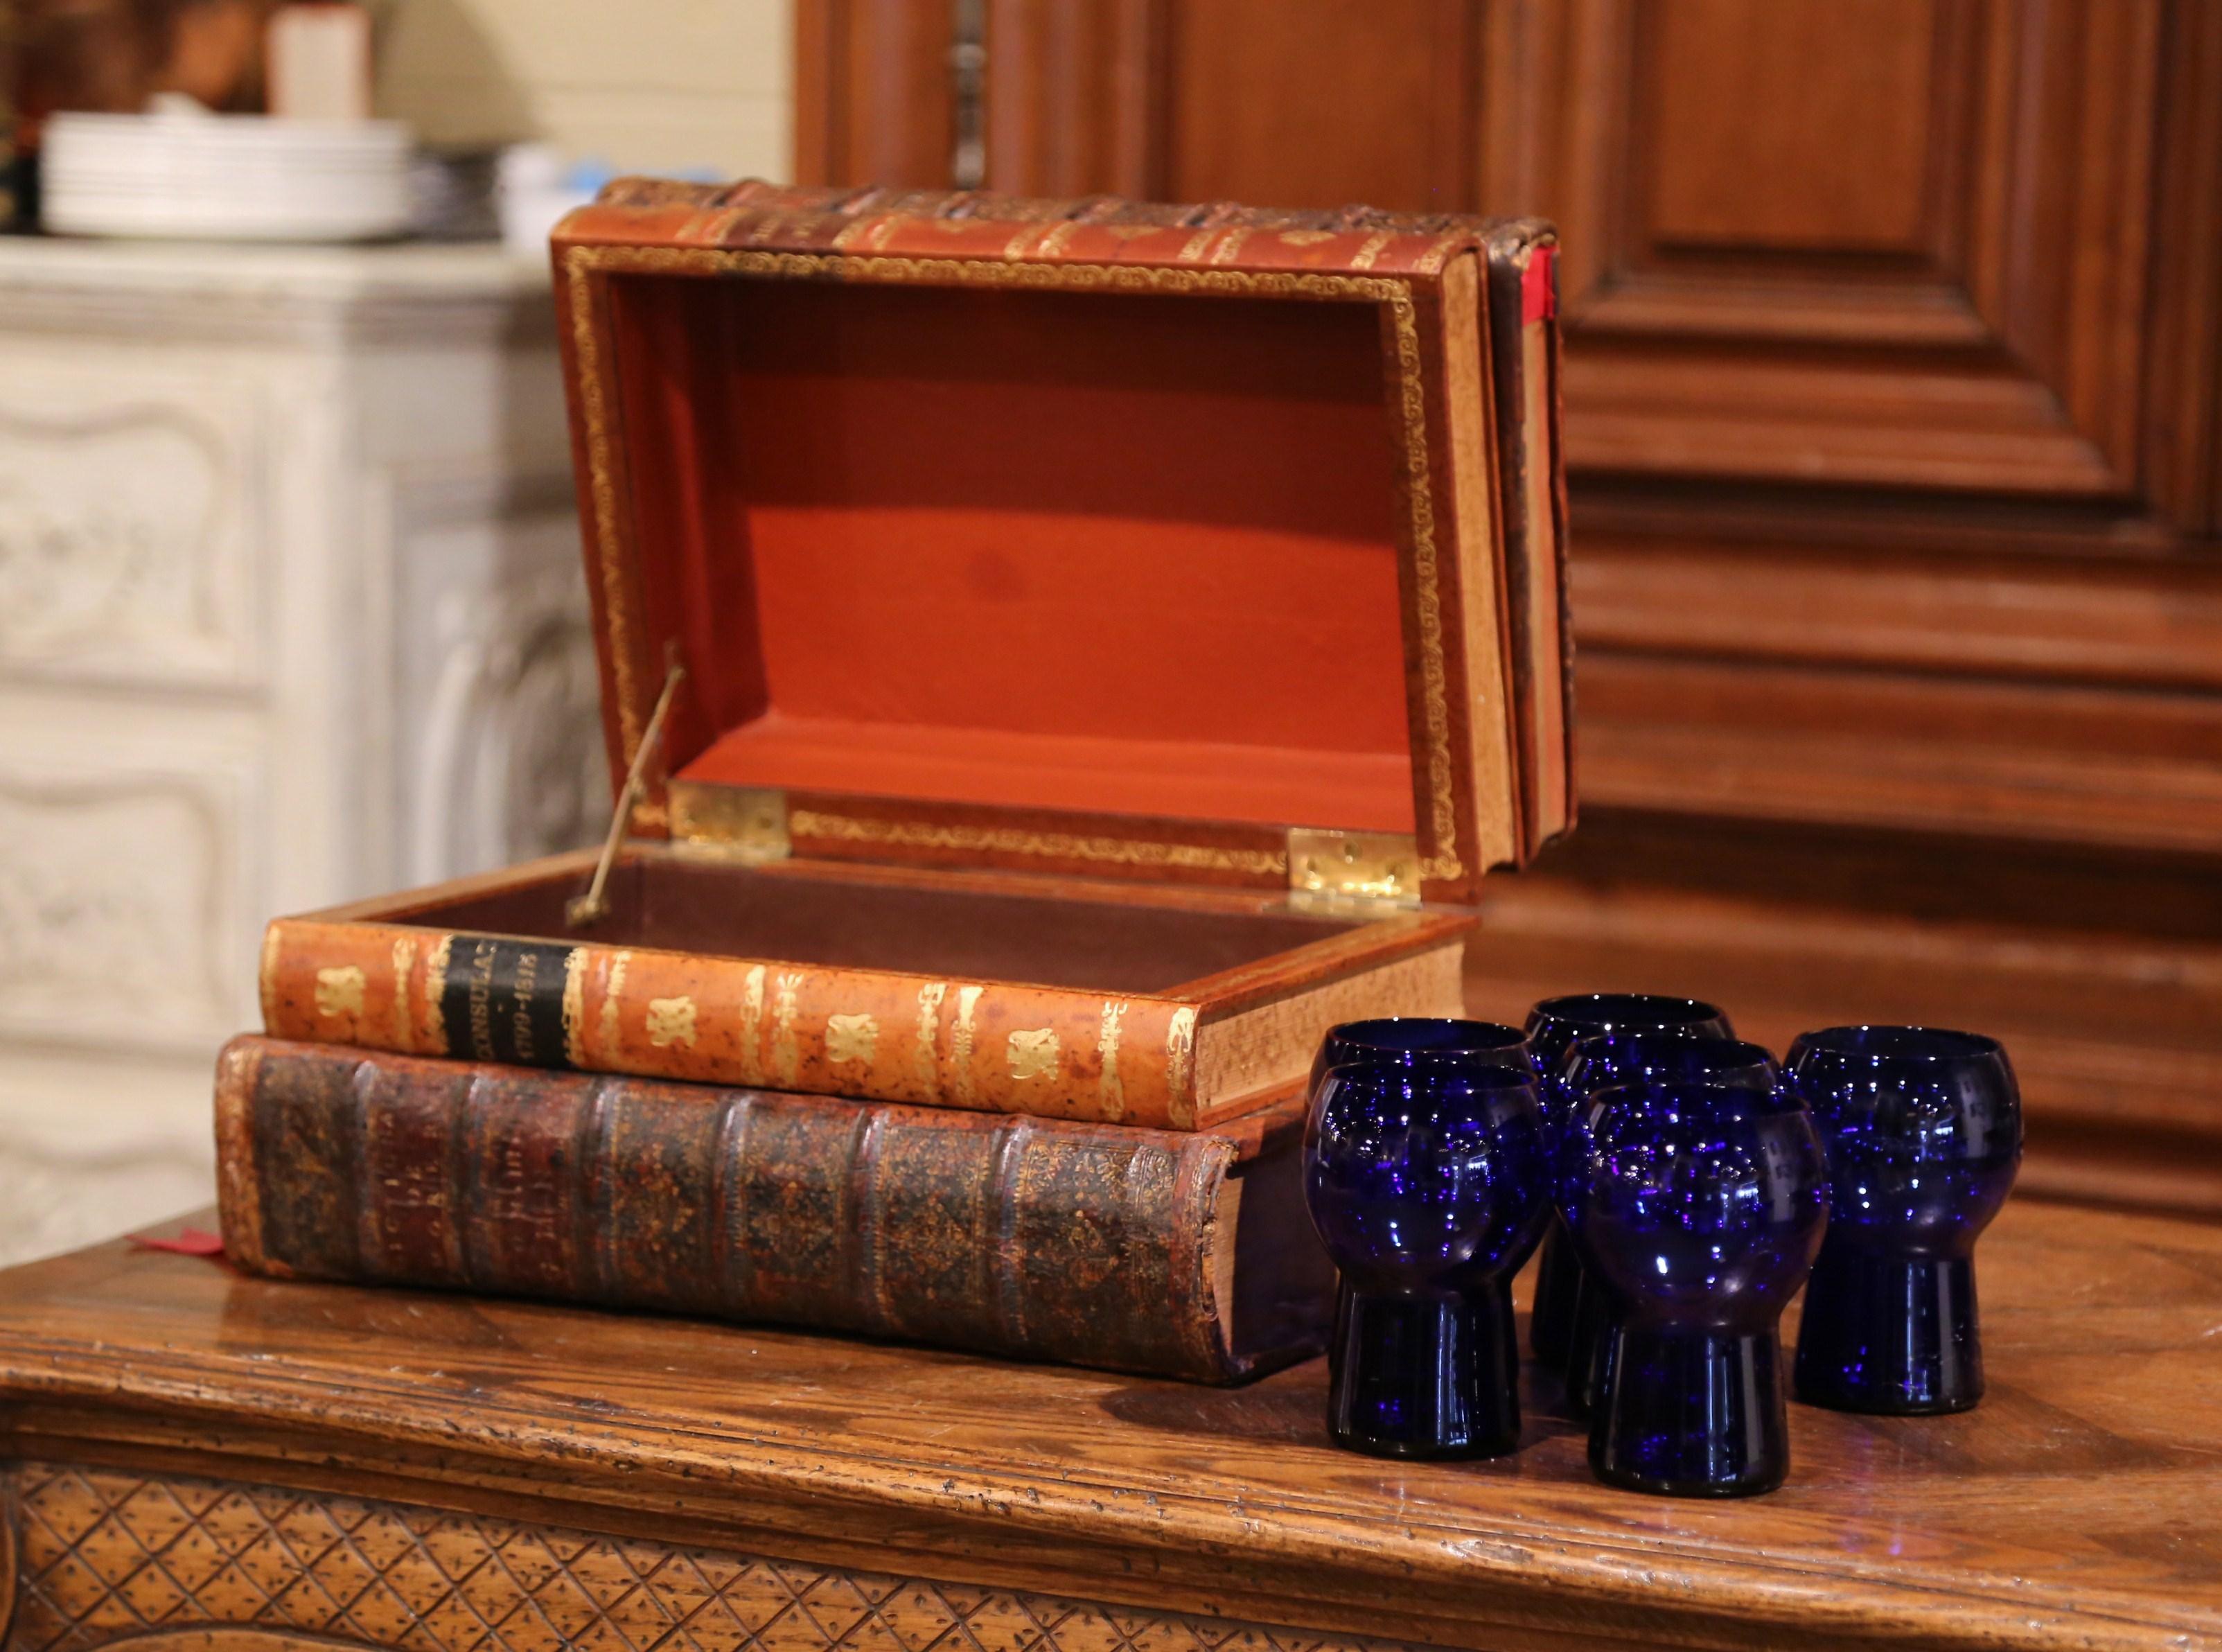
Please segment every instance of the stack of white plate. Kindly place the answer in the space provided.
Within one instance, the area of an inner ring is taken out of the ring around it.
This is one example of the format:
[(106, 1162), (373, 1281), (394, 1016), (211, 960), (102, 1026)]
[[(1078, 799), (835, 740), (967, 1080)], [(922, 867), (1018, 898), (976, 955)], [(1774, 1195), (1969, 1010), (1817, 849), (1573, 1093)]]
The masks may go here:
[(93, 236), (310, 242), (360, 241), (400, 235), (411, 223), (411, 140), (407, 127), (393, 122), (318, 122), (259, 116), (174, 113), (124, 116), (59, 114), (47, 125), (41, 158), (42, 222), (51, 232)]

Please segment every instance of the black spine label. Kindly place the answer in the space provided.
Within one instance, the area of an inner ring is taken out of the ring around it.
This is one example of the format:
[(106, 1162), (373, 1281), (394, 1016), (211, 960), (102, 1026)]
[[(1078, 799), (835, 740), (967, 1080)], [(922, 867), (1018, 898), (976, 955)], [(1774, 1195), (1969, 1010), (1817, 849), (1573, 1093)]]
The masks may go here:
[(441, 1005), (450, 1057), (569, 1071), (562, 1014), (568, 947), (460, 934), (454, 938)]

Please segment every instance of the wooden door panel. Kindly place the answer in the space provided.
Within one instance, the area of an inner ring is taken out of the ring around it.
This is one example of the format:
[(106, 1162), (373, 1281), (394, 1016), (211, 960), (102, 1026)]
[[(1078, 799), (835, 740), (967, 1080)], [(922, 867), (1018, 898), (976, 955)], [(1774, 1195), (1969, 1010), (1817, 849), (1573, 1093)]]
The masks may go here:
[(1755, 253), (1801, 250), (1920, 257), (1931, 237), (1931, 121), (1937, 39), (1929, 0), (1865, 0), (1859, 6), (1786, 6), (1778, 0), (1680, 0), (1639, 12), (1630, 123), (1641, 242), (1660, 252)]
[(1561, 30), (1571, 83), (1595, 91), (1560, 109), (1526, 190), (1563, 227), (1570, 355), (1569, 462), (1592, 471), (2131, 498), (2139, 491), (2138, 413), (2145, 393), (2143, 312), (2163, 0), (2037, 6), (1983, 0), (1881, 0), (1854, 9), (1769, 0), (1572, 0), (1534, 8), (1538, 22)]
[(800, 181), (947, 186), (954, 144), (954, 97), (951, 78), (951, 12), (947, 4), (911, 0), (795, 0), (795, 174)]
[(1307, 204), (1365, 204), (1409, 211), (1462, 211), (1474, 196), (1474, 95), (1478, 8), (1446, 0), (1305, 0), (1300, 26), (1293, 26), (1288, 0), (1212, 0), (1172, 6), (1165, 13), (1163, 63), (1167, 106), (1163, 160), (1152, 181), (1161, 199), (1231, 199), (1281, 204), (1292, 175), (1302, 179)]

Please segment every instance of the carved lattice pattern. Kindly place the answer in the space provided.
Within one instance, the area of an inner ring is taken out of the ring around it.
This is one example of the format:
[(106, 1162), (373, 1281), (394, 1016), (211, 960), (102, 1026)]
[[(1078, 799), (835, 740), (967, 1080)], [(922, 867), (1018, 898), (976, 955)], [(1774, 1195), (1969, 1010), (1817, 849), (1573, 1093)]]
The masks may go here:
[(122, 1636), (219, 1625), (344, 1639), (410, 1652), (1403, 1652), (1389, 1643), (1129, 1609), (1031, 1593), (957, 1585), (512, 1523), (499, 1519), (274, 1488), (18, 1464), (8, 1483), (18, 1541), (18, 1589), (5, 1652), (81, 1652)]

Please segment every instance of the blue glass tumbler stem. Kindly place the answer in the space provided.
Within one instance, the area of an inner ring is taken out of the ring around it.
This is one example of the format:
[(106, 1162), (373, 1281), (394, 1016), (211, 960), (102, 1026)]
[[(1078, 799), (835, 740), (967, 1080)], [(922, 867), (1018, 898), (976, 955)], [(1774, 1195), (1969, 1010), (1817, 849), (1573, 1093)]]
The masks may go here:
[(1554, 1214), (1550, 1221), (1541, 1247), (1530, 1322), (1530, 1344), (1537, 1360), (1555, 1370), (1565, 1367), (1572, 1346), (1575, 1304), (1583, 1275), (1580, 1262), (1562, 1222)]
[(1593, 1473), (1604, 1483), (1654, 1494), (1729, 1498), (1761, 1493), (1777, 1488), (1786, 1477), (1787, 1420), (1779, 1336), (1774, 1330), (1742, 1335), (1623, 1327), (1614, 1329), (1604, 1360), (1613, 1374), (1593, 1422), (1588, 1455)]
[(1586, 1269), (1580, 1270), (1564, 1372), (1567, 1407), (1576, 1417), (1589, 1418), (1602, 1392), (1609, 1356), (1609, 1338), (1620, 1313), (1604, 1285)]
[(1496, 1456), (1517, 1447), (1520, 1426), (1516, 1398), (1502, 1377), (1515, 1333), (1509, 1299), (1501, 1289), (1403, 1295), (1363, 1291), (1344, 1282), (1339, 1301), (1335, 1343), (1330, 1352), (1329, 1434), (1340, 1446), (1371, 1454), (1407, 1458)]
[(1796, 1381), (1801, 1399), (1836, 1409), (1888, 1411), (1902, 1415), (1945, 1414), (1973, 1408), (1985, 1391), (1972, 1257), (1910, 1256), (1850, 1243), (1824, 1243), (1808, 1287), (1809, 1309), (1804, 1319), (1797, 1353)]

